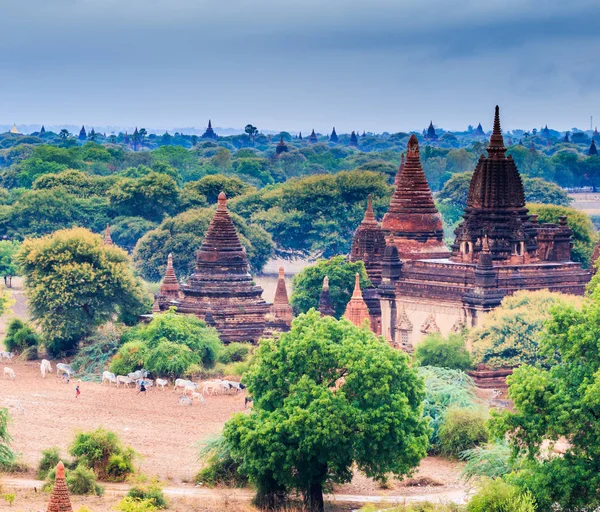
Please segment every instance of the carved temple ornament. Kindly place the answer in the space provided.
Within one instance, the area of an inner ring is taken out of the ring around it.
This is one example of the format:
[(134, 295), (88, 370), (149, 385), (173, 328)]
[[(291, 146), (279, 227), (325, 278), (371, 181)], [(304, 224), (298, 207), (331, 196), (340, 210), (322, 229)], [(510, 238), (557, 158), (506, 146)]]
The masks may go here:
[(431, 312), (425, 320), (420, 329), (421, 332), (425, 334), (439, 333), (440, 329), (437, 325), (435, 319), (435, 315)]

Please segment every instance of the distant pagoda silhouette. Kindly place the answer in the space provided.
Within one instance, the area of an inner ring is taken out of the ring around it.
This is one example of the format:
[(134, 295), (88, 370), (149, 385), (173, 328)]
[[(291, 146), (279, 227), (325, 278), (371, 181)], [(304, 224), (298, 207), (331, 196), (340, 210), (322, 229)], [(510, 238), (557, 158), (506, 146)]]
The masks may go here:
[(201, 137), (205, 139), (216, 139), (218, 138), (217, 134), (213, 131), (211, 120), (209, 119), (207, 128), (203, 135)]

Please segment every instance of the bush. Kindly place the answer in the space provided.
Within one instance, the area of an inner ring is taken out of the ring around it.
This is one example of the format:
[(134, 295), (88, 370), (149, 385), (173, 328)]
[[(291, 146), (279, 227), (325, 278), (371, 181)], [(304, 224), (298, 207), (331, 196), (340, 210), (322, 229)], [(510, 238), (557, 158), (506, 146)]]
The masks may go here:
[(7, 408), (0, 408), (0, 470), (12, 471), (17, 463), (17, 458), (14, 452), (11, 450), (10, 445), (12, 438), (8, 431), (8, 424), (10, 420), (10, 416)]
[(488, 431), (486, 425), (486, 414), (481, 410), (469, 408), (450, 408), (446, 412), (439, 430), (439, 451), (443, 456), (458, 458), (462, 452), (484, 443), (488, 442)]
[(480, 446), (464, 451), (460, 454), (460, 459), (467, 462), (462, 472), (462, 476), (467, 482), (476, 477), (499, 478), (509, 473), (512, 469), (510, 448), (505, 441), (484, 446)]
[(143, 368), (146, 357), (146, 345), (141, 341), (132, 341), (124, 344), (113, 358), (110, 364), (110, 371), (116, 375), (127, 375), (130, 373)]
[[(65, 476), (67, 487), (70, 493), (76, 495), (95, 495), (100, 496), (104, 493), (104, 489), (97, 484), (97, 479), (96, 474), (82, 463), (72, 470), (65, 469)], [(56, 467), (47, 472), (46, 480), (43, 489), (47, 491), (51, 491), (55, 482)]]
[(457, 334), (450, 334), (446, 339), (439, 333), (429, 335), (417, 345), (415, 353), (415, 360), (422, 366), (431, 366), (448, 368), (458, 370), (466, 370), (470, 368), (472, 364), (471, 357), (466, 348), (464, 340), (462, 336)]
[(55, 468), (61, 459), (60, 456), (60, 452), (58, 447), (51, 447), (42, 451), (42, 457), (38, 464), (37, 478), (40, 480), (46, 479), (48, 472)]
[(221, 436), (206, 443), (201, 449), (199, 455), (199, 459), (205, 461), (206, 465), (196, 476), (196, 483), (211, 486), (222, 485), (228, 487), (245, 487), (248, 483), (248, 478), (239, 473), (239, 464), (235, 462), (231, 455), (231, 450), (229, 445), (224, 437)]
[(157, 507), (149, 500), (140, 500), (127, 496), (114, 506), (116, 510), (122, 512), (153, 512), (157, 510)]
[(221, 363), (226, 364), (234, 362), (240, 362), (245, 361), (248, 356), (250, 352), (250, 346), (246, 343), (231, 343), (226, 345), (219, 355), (217, 360)]
[(160, 376), (179, 377), (193, 364), (198, 364), (200, 359), (190, 348), (185, 345), (174, 343), (164, 340), (155, 348), (150, 351), (146, 359), (145, 365), (147, 369)]
[(81, 432), (77, 434), (70, 449), (70, 453), (75, 457), (78, 463), (82, 462), (94, 471), (101, 481), (113, 481), (117, 482), (125, 480), (126, 477), (134, 471), (131, 462), (135, 453), (129, 448), (124, 448), (121, 443), (118, 437), (115, 433), (100, 428), (90, 432)]
[(30, 347), (37, 347), (40, 342), (40, 337), (30, 326), (21, 320), (15, 318), (8, 324), (6, 337), (4, 341), (5, 348), (9, 351), (13, 351), (18, 353), (22, 353)]
[(115, 354), (118, 350), (120, 345), (120, 339), (124, 330), (124, 326), (108, 323), (98, 329), (96, 333), (85, 340), (84, 345), (79, 350), (76, 356), (71, 363), (72, 367), (77, 374), (82, 376), (83, 380), (100, 380), (102, 373), (107, 366), (109, 361)]
[(467, 507), (467, 512), (536, 512), (536, 504), (532, 495), (528, 492), (522, 492), (518, 487), (509, 484), (500, 479), (487, 480), (477, 493), (471, 499)]
[(128, 491), (127, 496), (140, 501), (150, 501), (156, 508), (163, 509), (167, 508), (167, 504), (163, 492), (157, 482), (154, 482), (148, 486), (137, 486), (133, 487)]

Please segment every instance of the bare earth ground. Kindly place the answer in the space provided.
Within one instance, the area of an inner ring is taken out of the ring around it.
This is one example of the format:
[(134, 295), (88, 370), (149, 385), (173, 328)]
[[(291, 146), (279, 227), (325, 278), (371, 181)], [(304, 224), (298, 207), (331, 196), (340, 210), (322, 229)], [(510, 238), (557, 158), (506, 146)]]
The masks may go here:
[[(13, 419), (10, 429), (14, 439), (13, 446), (30, 468), (36, 467), (42, 449), (57, 445), (65, 455), (76, 431), (103, 427), (117, 432), (123, 442), (138, 453), (137, 469), (149, 476), (156, 475), (169, 486), (169, 492), (177, 497), (177, 506), (170, 508), (183, 511), (252, 510), (246, 504), (252, 492), (224, 489), (209, 491), (210, 495), (197, 496), (199, 489), (190, 484), (200, 467), (197, 444), (219, 434), (225, 421), (234, 413), (244, 411), (244, 394), (206, 397), (206, 405), (195, 404), (191, 407), (178, 406), (178, 394), (169, 391), (154, 390), (146, 396), (136, 394), (135, 390), (73, 380), (66, 385), (51, 374), (42, 380), (37, 362), (17, 362), (11, 365), (16, 374), (16, 381), (5, 380), (0, 373), (0, 406), (8, 405)], [(339, 498), (348, 495), (348, 501), (365, 501), (383, 500), (397, 502), (420, 499), (459, 500), (467, 488), (460, 480), (461, 464), (430, 456), (422, 464), (409, 486), (406, 482), (390, 481), (390, 489), (380, 489), (378, 484), (357, 473), (352, 483), (334, 488), (334, 494)], [(0, 337), (4, 334), (6, 322), (12, 317), (27, 317), (26, 302), (18, 280), (14, 280), (12, 312), (0, 318)], [(108, 489), (106, 498), (76, 498), (77, 507), (84, 503), (94, 512), (109, 511), (116, 499)], [(15, 503), (15, 510), (36, 510), (44, 508), (46, 497), (21, 488), (18, 498), (28, 504), (25, 509)], [(33, 468), (28, 474), (10, 476), (25, 479), (34, 478)], [(74, 387), (78, 384), (82, 394), (76, 400)], [(33, 487), (35, 483), (23, 481), (23, 487)], [(23, 406), (24, 413), (17, 409), (17, 401)], [(6, 504), (0, 499), (0, 511)], [(335, 510), (350, 510), (341, 506)], [(3, 479), (7, 486), (8, 475)]]
[(571, 206), (574, 208), (590, 215), (596, 214), (600, 214), (600, 193), (588, 193), (572, 193), (568, 195), (572, 199)]

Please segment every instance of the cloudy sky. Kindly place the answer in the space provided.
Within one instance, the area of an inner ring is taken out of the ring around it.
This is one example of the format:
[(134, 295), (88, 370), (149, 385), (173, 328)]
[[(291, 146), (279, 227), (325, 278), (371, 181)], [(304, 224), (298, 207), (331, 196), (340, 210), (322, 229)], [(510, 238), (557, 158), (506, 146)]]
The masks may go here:
[(495, 103), (501, 106), (505, 129), (548, 125), (557, 129), (588, 128), (590, 114), (600, 119), (600, 65), (600, 36), (597, 0), (323, 0), (0, 0), (0, 124), (69, 124), (139, 126), (162, 128), (203, 127), (210, 116), (215, 126), (240, 128), (249, 123), (270, 130), (329, 131), (334, 124), (338, 130), (401, 131), (424, 128), (430, 120), (445, 129), (463, 129), (480, 121), (486, 130), (490, 128)]

